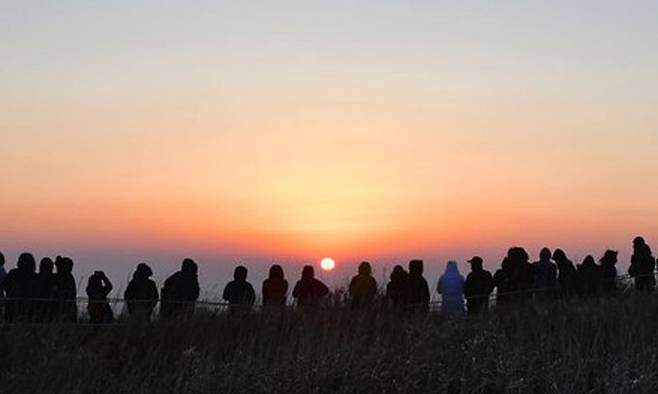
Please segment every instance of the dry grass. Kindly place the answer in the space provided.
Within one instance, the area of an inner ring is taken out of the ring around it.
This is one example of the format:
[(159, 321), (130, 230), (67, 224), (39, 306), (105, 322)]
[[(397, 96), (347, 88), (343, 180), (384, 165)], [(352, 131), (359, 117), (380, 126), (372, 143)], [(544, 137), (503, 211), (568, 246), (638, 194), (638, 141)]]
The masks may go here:
[(658, 349), (658, 303), (654, 297), (624, 296), (618, 299), (588, 300), (548, 307), (528, 305), (510, 310), (500, 310), (483, 317), (449, 321), (436, 314), (412, 316), (381, 310), (358, 314), (337, 306), (313, 313), (287, 311), (278, 315), (254, 313), (237, 322), (225, 315), (200, 311), (192, 319), (169, 324), (124, 324), (108, 327), (70, 326), (5, 326), (0, 337), (0, 391), (5, 392), (169, 392), (176, 393), (221, 392), (509, 392), (517, 393), (536, 392), (576, 393), (587, 392), (655, 392), (658, 388), (657, 367)]

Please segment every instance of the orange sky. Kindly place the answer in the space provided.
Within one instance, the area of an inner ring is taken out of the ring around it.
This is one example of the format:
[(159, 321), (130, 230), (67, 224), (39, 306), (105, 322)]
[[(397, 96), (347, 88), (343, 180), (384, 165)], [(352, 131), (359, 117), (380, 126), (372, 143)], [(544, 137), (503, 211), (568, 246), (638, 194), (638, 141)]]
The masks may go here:
[(658, 239), (658, 114), (657, 56), (646, 49), (658, 45), (658, 30), (649, 18), (651, 3), (631, 8), (610, 4), (593, 13), (565, 2), (544, 10), (543, 6), (433, 5), (419, 2), (408, 7), (387, 4), (369, 13), (346, 4), (268, 7), (172, 4), (155, 10), (144, 4), (122, 4), (110, 9), (65, 5), (60, 9), (14, 4), (7, 11), (9, 27), (0, 46), (8, 59), (0, 76), (0, 194), (1, 248), (16, 250), (26, 248), (170, 251), (252, 257), (274, 256), (292, 261), (315, 260), (327, 255), (353, 262), (365, 255), (394, 260), (421, 253), (429, 258), (465, 257), (474, 252), (498, 258), (510, 244), (568, 246), (583, 253), (609, 247), (626, 248), (635, 233)]

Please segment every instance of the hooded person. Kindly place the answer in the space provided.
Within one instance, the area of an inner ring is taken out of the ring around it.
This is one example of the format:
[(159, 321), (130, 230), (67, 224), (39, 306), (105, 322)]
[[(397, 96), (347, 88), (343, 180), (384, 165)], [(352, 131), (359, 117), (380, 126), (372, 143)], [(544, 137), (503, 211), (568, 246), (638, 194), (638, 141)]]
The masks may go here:
[(631, 264), (628, 271), (629, 275), (634, 278), (636, 290), (643, 293), (648, 293), (652, 292), (656, 284), (656, 281), (654, 272), (656, 265), (656, 261), (652, 254), (651, 248), (642, 237), (636, 237), (633, 242), (633, 254), (631, 258)]
[(406, 288), (407, 288), (408, 273), (404, 269), (401, 265), (396, 265), (393, 269), (390, 275), (390, 281), (387, 285), (386, 290), (386, 297), (390, 304), (394, 306), (399, 306), (405, 303)]
[(87, 307), (91, 324), (107, 324), (113, 322), (113, 312), (108, 302), (107, 298), (113, 287), (110, 281), (102, 271), (97, 271), (89, 278), (86, 290), (89, 302)]
[(293, 298), (295, 298), (299, 307), (308, 307), (317, 306), (323, 297), (329, 294), (329, 288), (319, 280), (314, 277), (314, 268), (309, 265), (303, 267), (302, 274), (302, 278), (296, 284), (293, 291)]
[(409, 273), (406, 285), (405, 304), (413, 310), (421, 312), (427, 312), (429, 309), (429, 303), (431, 298), (428, 284), (426, 280), (423, 276), (424, 264), (422, 260), (417, 259), (409, 262)]
[(358, 274), (351, 281), (349, 287), (349, 293), (351, 300), (351, 305), (352, 309), (360, 309), (371, 305), (374, 300), (377, 293), (377, 283), (372, 274), (372, 268), (369, 262), (362, 262), (358, 268)]
[(494, 287), (493, 277), (490, 272), (483, 269), (483, 259), (477, 256), (467, 261), (471, 266), (471, 270), (466, 279), (464, 286), (464, 295), (466, 298), (468, 314), (476, 314), (487, 311), (489, 307), (489, 299)]
[(269, 307), (270, 306), (284, 306), (286, 302), (289, 285), (285, 277), (283, 269), (280, 265), (275, 264), (270, 267), (268, 278), (264, 281), (262, 286), (263, 302), (263, 306)]
[(158, 300), (158, 292), (157, 287), (154, 281), (150, 279), (153, 274), (152, 269), (145, 263), (138, 264), (131, 280), (128, 285), (124, 295), (129, 316), (135, 318), (149, 321)]
[(558, 271), (558, 286), (561, 297), (568, 297), (577, 293), (577, 271), (573, 262), (567, 258), (566, 253), (561, 249), (556, 249), (553, 254), (553, 260), (556, 262)]
[(547, 248), (543, 248), (540, 252), (540, 260), (532, 264), (534, 273), (535, 300), (547, 300), (551, 298), (557, 287), (557, 266), (551, 261), (552, 257), (551, 251)]
[(55, 275), (55, 282), (54, 293), (57, 304), (56, 309), (57, 319), (62, 321), (74, 323), (77, 322), (77, 318), (78, 312), (76, 299), (77, 293), (76, 283), (72, 273), (74, 263), (71, 258), (58, 256), (56, 259), (55, 264), (57, 271)]
[(597, 265), (593, 256), (588, 255), (578, 267), (577, 269), (578, 277), (578, 288), (580, 296), (598, 296), (600, 292), (601, 280), (601, 267)]
[(240, 313), (245, 313), (249, 311), (255, 302), (256, 297), (255, 292), (251, 284), (247, 280), (248, 271), (246, 267), (242, 266), (237, 266), (234, 271), (234, 280), (228, 283), (225, 287), (223, 294), (223, 299), (229, 303), (229, 312), (233, 314)]
[(160, 313), (161, 317), (165, 319), (177, 317), (189, 317), (194, 313), (195, 305), (200, 293), (198, 278), (198, 265), (191, 259), (187, 258), (182, 262), (180, 271), (173, 274), (165, 280), (161, 293), (161, 309)]
[(40, 321), (46, 322), (51, 320), (54, 316), (56, 304), (53, 300), (55, 296), (55, 284), (54, 263), (52, 259), (48, 257), (44, 257), (41, 261), (39, 267), (39, 271), (36, 275), (35, 286), (35, 298), (38, 298), (35, 302), (35, 310), (36, 318)]
[(607, 250), (599, 261), (600, 262), (601, 278), (601, 293), (606, 296), (613, 296), (616, 294), (617, 286), (617, 273), (616, 264), (618, 260), (618, 251)]
[(9, 322), (17, 320), (27, 320), (31, 319), (34, 305), (30, 299), (35, 296), (36, 268), (36, 261), (34, 257), (31, 253), (22, 253), (17, 262), (17, 267), (9, 271), (6, 277), (0, 286), (1, 289), (9, 300), (6, 301), (5, 308), (5, 320)]
[(446, 266), (444, 274), (439, 279), (437, 287), (437, 291), (442, 297), (442, 305), (441, 309), (443, 314), (449, 317), (461, 317), (464, 313), (464, 288), (465, 280), (459, 271), (456, 261), (449, 261)]

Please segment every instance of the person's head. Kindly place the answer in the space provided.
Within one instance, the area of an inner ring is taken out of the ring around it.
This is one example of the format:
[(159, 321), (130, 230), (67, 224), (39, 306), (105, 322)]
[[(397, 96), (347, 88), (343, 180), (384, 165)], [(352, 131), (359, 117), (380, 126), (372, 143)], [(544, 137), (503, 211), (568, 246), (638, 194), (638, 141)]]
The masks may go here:
[(544, 262), (548, 262), (551, 260), (552, 256), (551, 250), (547, 248), (543, 248), (540, 252), (540, 261)]
[(521, 264), (528, 263), (529, 259), (529, 256), (527, 252), (524, 248), (520, 247), (512, 247), (514, 248), (510, 248), (508, 252), (508, 256), (510, 260), (513, 264)]
[(646, 245), (646, 242), (643, 237), (639, 236), (633, 240), (633, 245), (635, 249), (640, 248)]
[(103, 283), (103, 275), (97, 272), (95, 272), (95, 273), (91, 275), (88, 281), (88, 287), (94, 288), (95, 287), (102, 287)]
[(390, 280), (394, 282), (407, 280), (406, 279), (408, 274), (407, 273), (402, 266), (398, 265), (395, 265), (393, 269), (390, 276)]
[(276, 265), (272, 265), (269, 271), (269, 279), (274, 279), (283, 280), (284, 278), (284, 272), (281, 266), (274, 264)]
[(54, 269), (54, 263), (51, 258), (47, 257), (44, 257), (40, 262), (39, 268), (39, 272), (41, 273), (45, 273), (52, 274)]
[(474, 271), (478, 271), (483, 269), (483, 260), (480, 256), (476, 256), (471, 259), (467, 261), (471, 266), (471, 270)]
[(241, 282), (246, 280), (248, 272), (247, 268), (243, 266), (239, 266), (235, 268), (234, 273), (234, 279)]
[(421, 276), (423, 273), (424, 269), (424, 265), (423, 260), (416, 259), (409, 262), (409, 274), (413, 276)]
[(589, 255), (584, 258), (582, 266), (589, 266), (596, 265), (594, 257), (591, 255)]
[(191, 259), (187, 258), (183, 260), (181, 267), (181, 271), (184, 273), (189, 274), (196, 275), (198, 271), (198, 267), (196, 263)]
[(139, 263), (137, 266), (133, 276), (134, 279), (138, 279), (138, 280), (150, 278), (153, 274), (153, 272), (149, 265), (145, 263)]
[(607, 250), (604, 254), (602, 258), (600, 259), (600, 263), (603, 265), (615, 265), (618, 261), (618, 252), (616, 251), (611, 250)]
[(34, 257), (31, 253), (22, 253), (19, 257), (17, 264), (18, 269), (22, 270), (23, 271), (32, 272), (32, 273), (36, 271), (36, 261)]
[(363, 262), (359, 264), (358, 271), (359, 275), (368, 276), (370, 276), (372, 272), (372, 268), (370, 263), (366, 261)]
[(567, 258), (566, 254), (563, 250), (558, 248), (553, 252), (553, 259), (557, 262), (563, 262), (567, 260)]
[(58, 256), (56, 259), (55, 264), (57, 271), (58, 275), (60, 273), (64, 274), (71, 273), (73, 268), (73, 262), (71, 258)]
[(0, 267), (3, 267), (5, 264), (5, 259), (4, 255), (0, 252)]
[(303, 267), (302, 274), (302, 280), (309, 280), (314, 278), (314, 270), (313, 266), (309, 265), (307, 265)]

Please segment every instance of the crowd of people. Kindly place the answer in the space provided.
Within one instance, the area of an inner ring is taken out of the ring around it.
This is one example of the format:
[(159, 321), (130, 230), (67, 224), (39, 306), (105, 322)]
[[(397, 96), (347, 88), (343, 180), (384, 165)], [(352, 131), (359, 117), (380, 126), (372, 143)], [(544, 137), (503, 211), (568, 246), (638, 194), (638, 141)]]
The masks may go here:
[[(607, 297), (616, 295), (618, 252), (608, 249), (598, 261), (590, 254), (577, 267), (561, 249), (542, 248), (538, 261), (531, 263), (527, 251), (520, 247), (510, 248), (500, 267), (493, 275), (485, 269), (483, 258), (476, 256), (467, 261), (471, 272), (464, 278), (456, 261), (449, 261), (435, 288), (441, 296), (441, 311), (451, 317), (486, 312), (495, 289), (496, 305), (502, 307), (527, 301), (546, 302), (567, 297)], [(54, 261), (48, 257), (42, 258), (37, 274), (35, 257), (29, 253), (21, 254), (14, 269), (6, 273), (4, 256), (0, 252), (0, 294), (3, 298), (5, 322), (29, 320), (43, 322), (60, 321), (77, 322), (76, 284), (72, 274), (73, 262), (71, 258), (58, 256)], [(146, 263), (138, 264), (124, 293), (126, 309), (130, 318), (150, 321), (160, 301), (160, 319), (171, 319), (192, 314), (199, 296), (198, 266), (192, 259), (184, 259), (180, 270), (166, 279), (160, 292), (152, 279), (153, 271)], [(390, 279), (381, 295), (369, 262), (362, 262), (347, 289), (349, 306), (353, 309), (362, 309), (380, 305), (412, 311), (428, 311), (431, 298), (430, 286), (423, 275), (424, 265), (423, 260), (411, 260), (406, 271), (400, 264), (395, 266), (390, 275)], [(96, 271), (90, 277), (86, 288), (89, 320), (94, 324), (111, 323), (114, 319), (108, 296), (113, 288), (111, 282), (102, 271)], [(628, 273), (634, 280), (635, 289), (642, 293), (650, 293), (656, 285), (655, 275), (656, 261), (649, 246), (641, 236), (633, 240), (633, 252)], [(234, 269), (234, 279), (224, 288), (223, 299), (227, 302), (229, 314), (247, 313), (256, 302), (256, 293), (248, 279), (248, 269), (242, 265)], [(303, 267), (301, 278), (295, 285), (291, 294), (297, 307), (303, 309), (321, 305), (330, 292), (328, 287), (315, 277), (314, 269), (311, 265)], [(288, 304), (289, 285), (281, 265), (273, 265), (266, 280), (262, 283), (262, 303), (264, 308), (279, 308)]]

